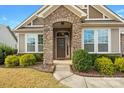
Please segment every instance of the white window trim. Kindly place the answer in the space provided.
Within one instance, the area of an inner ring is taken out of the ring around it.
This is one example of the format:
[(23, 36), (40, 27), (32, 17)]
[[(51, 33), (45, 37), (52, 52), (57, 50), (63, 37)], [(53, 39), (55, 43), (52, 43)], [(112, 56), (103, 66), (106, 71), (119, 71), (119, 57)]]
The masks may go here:
[[(39, 52), (38, 49), (38, 35), (44, 35), (41, 33), (26, 33), (25, 36), (25, 53), (43, 53), (43, 51)], [(32, 52), (27, 51), (27, 35), (31, 34), (30, 35), (32, 34), (35, 35), (35, 50), (36, 51)]]
[[(94, 41), (95, 39), (94, 46), (94, 52), (88, 52), (91, 53), (102, 54), (106, 54), (111, 53), (111, 29), (109, 28), (84, 28), (82, 31), (82, 37), (83, 35), (82, 40), (82, 47), (84, 50), (84, 31), (87, 30), (94, 30)], [(96, 31), (100, 29), (107, 29), (108, 31), (108, 52), (98, 52), (98, 31)]]
[(18, 39), (17, 44), (17, 52), (19, 53), (20, 52), (20, 48), (19, 43), (20, 43), (19, 36), (21, 34), (17, 33), (17, 41)]

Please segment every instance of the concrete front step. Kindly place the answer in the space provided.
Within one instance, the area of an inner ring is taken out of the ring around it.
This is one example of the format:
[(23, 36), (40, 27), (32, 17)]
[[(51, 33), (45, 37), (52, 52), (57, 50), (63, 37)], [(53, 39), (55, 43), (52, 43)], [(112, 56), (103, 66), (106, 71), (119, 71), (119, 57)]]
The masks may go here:
[(56, 65), (56, 68), (54, 74), (53, 74), (56, 79), (60, 81), (61, 80), (65, 79), (67, 77), (71, 76), (73, 73), (70, 72), (70, 66), (68, 65), (64, 65), (60, 64), (62, 65)]
[(70, 66), (68, 65), (64, 65), (60, 64), (62, 65), (56, 65), (56, 71), (66, 71), (70, 72)]
[(72, 65), (72, 60), (54, 60), (53, 63), (57, 65)]

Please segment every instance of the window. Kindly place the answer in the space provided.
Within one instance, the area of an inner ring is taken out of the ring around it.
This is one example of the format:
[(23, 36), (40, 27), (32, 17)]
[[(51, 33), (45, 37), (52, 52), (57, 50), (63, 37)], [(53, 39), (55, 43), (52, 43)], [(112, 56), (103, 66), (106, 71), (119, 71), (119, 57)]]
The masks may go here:
[(109, 39), (111, 38), (110, 35), (111, 37), (110, 32), (110, 30), (108, 29), (85, 29), (84, 32), (84, 49), (88, 51), (89, 52), (97, 52), (95, 53), (100, 52), (110, 52), (110, 45), (111, 43)]
[(27, 35), (27, 52), (35, 52), (35, 47), (36, 41), (35, 43), (36, 39), (35, 41), (35, 35)]
[(27, 41), (26, 46), (27, 44), (27, 51), (25, 52), (42, 52), (43, 50), (43, 35), (39, 34), (27, 34), (26, 41), (27, 39), (26, 43)]
[(43, 50), (43, 35), (38, 35), (38, 52), (42, 52)]
[(98, 52), (108, 52), (108, 30), (98, 30)]
[(84, 33), (84, 46), (85, 50), (87, 50), (89, 52), (94, 52), (94, 31), (92, 30), (85, 30)]

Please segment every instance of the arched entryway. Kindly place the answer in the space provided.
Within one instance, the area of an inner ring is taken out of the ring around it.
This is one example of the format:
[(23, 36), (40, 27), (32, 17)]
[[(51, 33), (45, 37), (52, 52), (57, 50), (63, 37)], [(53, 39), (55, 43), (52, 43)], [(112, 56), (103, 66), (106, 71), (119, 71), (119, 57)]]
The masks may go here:
[(71, 34), (72, 30), (72, 24), (68, 22), (62, 21), (63, 22), (58, 22), (53, 24), (53, 30), (54, 34), (53, 32), (54, 36), (54, 47), (53, 45), (54, 49), (53, 47), (54, 55), (54, 59), (70, 59), (71, 57), (71, 36), (72, 32)]

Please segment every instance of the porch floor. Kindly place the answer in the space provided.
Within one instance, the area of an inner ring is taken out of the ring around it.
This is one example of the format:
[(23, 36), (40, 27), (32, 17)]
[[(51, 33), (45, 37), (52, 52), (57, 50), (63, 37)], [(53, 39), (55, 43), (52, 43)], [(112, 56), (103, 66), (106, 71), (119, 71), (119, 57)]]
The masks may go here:
[(71, 65), (72, 64), (72, 60), (53, 60), (53, 63), (59, 65), (57, 64), (64, 65), (64, 64), (67, 65)]

